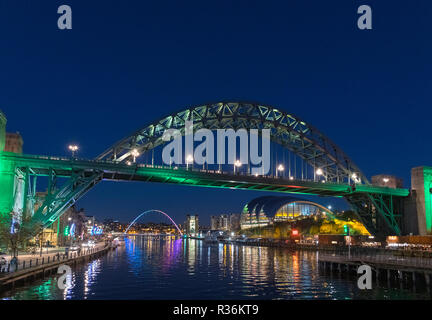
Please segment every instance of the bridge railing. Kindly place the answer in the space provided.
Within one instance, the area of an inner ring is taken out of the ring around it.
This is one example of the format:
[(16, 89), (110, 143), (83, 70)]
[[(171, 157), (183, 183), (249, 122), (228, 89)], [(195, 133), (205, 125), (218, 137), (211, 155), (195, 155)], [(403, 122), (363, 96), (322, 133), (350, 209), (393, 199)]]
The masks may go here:
[(10, 261), (4, 265), (0, 265), (0, 277), (2, 275), (29, 269), (34, 268), (40, 266), (47, 265), (51, 263), (72, 259), (92, 254), (101, 250), (100, 248), (90, 248), (84, 250), (66, 253), (60, 253), (42, 257), (26, 259), (23, 259), (23, 261), (18, 261), (18, 264), (15, 264)]
[(391, 253), (387, 254), (367, 254), (351, 253), (345, 252), (347, 253), (336, 253), (332, 254), (324, 253), (319, 253), (319, 260), (325, 261), (329, 261), (338, 263), (349, 262), (374, 263), (396, 266), (408, 267), (415, 268), (421, 268), (432, 269), (432, 258), (414, 257), (409, 257), (397, 256)]
[[(254, 175), (249, 172), (241, 171), (234, 172), (232, 171), (216, 170), (197, 168), (191, 165), (187, 168), (186, 164), (180, 166), (178, 165), (171, 165), (173, 166), (165, 165), (146, 164), (134, 163), (130, 164), (124, 163), (119, 163), (113, 160), (105, 159), (104, 160), (88, 159), (73, 157), (46, 156), (40, 155), (14, 155), (14, 157), (18, 157), (23, 158), (30, 159), (51, 160), (56, 161), (79, 162), (91, 163), (100, 164), (114, 164), (118, 165), (131, 166), (141, 168), (166, 169), (175, 170), (180, 170), (196, 172), (216, 174), (226, 175), (245, 176), (255, 177), (259, 178), (261, 177), (277, 179), (282, 179), (295, 181), (316, 182), (321, 182), (316, 179), (305, 177), (300, 178), (296, 177), (291, 178), (286, 176), (273, 174), (261, 175)], [(333, 181), (325, 181), (325, 183), (330, 184), (341, 184)]]

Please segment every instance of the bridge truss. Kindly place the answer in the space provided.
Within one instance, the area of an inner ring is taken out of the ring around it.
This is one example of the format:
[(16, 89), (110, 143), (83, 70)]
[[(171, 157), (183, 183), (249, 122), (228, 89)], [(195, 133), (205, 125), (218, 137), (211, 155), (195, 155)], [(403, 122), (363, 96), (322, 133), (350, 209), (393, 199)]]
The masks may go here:
[[(25, 176), (26, 203), (36, 203), (28, 200), (35, 197), (34, 187), (30, 187), (32, 177), (43, 176), (48, 177), (48, 193), (41, 204), (34, 208), (34, 219), (46, 225), (50, 225), (68, 208), (93, 187), (103, 180), (132, 180), (153, 182), (172, 183), (210, 187), (321, 195), (343, 197), (351, 204), (370, 233), (388, 235), (401, 233), (400, 226), (401, 211), (400, 198), (408, 195), (408, 190), (384, 188), (370, 185), (366, 177), (342, 150), (318, 130), (297, 117), (272, 107), (252, 103), (232, 102), (217, 103), (192, 107), (165, 117), (135, 132), (112, 146), (93, 160), (83, 160), (49, 157), (15, 155), (6, 153), (0, 154), (0, 159), (13, 162), (17, 170), (21, 171)], [(312, 167), (322, 169), (326, 179), (326, 183), (238, 175), (226, 174), (218, 172), (198, 171), (138, 165), (128, 165), (133, 158), (133, 149), (142, 154), (163, 144), (162, 135), (166, 129), (177, 129), (184, 135), (185, 121), (194, 121), (194, 130), (205, 128), (213, 130), (220, 129), (270, 129), (271, 140), (294, 153)], [(59, 178), (67, 178), (67, 182), (59, 187), (57, 182)]]

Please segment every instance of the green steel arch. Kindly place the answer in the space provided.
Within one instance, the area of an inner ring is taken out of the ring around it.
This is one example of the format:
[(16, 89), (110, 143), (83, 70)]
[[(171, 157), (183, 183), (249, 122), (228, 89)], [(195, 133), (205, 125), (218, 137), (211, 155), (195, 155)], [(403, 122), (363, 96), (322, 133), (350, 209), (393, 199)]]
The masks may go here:
[[(186, 121), (194, 120), (194, 131), (201, 128), (214, 129), (270, 129), (271, 135), (271, 140), (290, 150), (314, 168), (321, 168), (325, 173), (327, 182), (333, 182), (341, 184), (348, 183), (353, 190), (363, 190), (363, 186), (372, 187), (363, 173), (353, 162), (335, 143), (314, 127), (297, 117), (281, 110), (267, 105), (245, 102), (218, 102), (188, 108), (182, 111), (171, 114), (136, 131), (118, 142), (94, 159), (95, 161), (119, 164), (125, 163), (133, 157), (132, 153), (133, 149), (143, 153), (163, 144), (162, 135), (166, 129), (178, 129), (183, 134)], [(371, 234), (400, 234), (400, 204), (391, 196), (364, 191), (360, 191), (348, 196), (344, 196), (357, 212), (361, 220)], [(64, 211), (98, 183), (104, 179), (104, 171), (96, 168), (90, 173), (84, 170), (75, 170), (69, 182), (59, 189), (48, 192), (48, 196), (33, 217), (47, 225), (55, 221)], [(358, 179), (354, 185), (350, 183), (354, 173)]]
[(107, 160), (122, 162), (132, 159), (132, 150), (136, 150), (142, 153), (152, 149), (164, 143), (162, 136), (166, 129), (178, 129), (184, 135), (185, 121), (194, 121), (194, 131), (204, 127), (211, 130), (222, 129), (270, 129), (271, 135), (271, 140), (290, 150), (314, 168), (320, 168), (324, 171), (327, 181), (340, 182), (350, 182), (354, 174), (358, 182), (368, 183), (367, 179), (354, 162), (333, 142), (316, 128), (294, 115), (271, 106), (261, 104), (245, 102), (218, 102), (188, 108), (165, 117), (142, 128), (118, 142), (97, 157), (98, 160)]

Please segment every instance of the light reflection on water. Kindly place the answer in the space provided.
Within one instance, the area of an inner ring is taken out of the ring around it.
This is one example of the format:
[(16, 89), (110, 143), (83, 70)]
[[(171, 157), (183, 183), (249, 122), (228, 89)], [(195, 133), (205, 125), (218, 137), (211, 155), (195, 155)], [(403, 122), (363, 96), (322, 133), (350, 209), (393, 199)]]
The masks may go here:
[(126, 240), (124, 246), (110, 252), (105, 256), (77, 267), (71, 276), (71, 287), (60, 291), (57, 285), (57, 275), (44, 280), (39, 280), (27, 286), (3, 293), (3, 299), (144, 299), (328, 299), (431, 299), (427, 293), (415, 293), (408, 290), (376, 288), (370, 291), (362, 291), (358, 290), (354, 279), (319, 274), (317, 260), (318, 252), (299, 251), (295, 252), (280, 248), (256, 247), (226, 244), (207, 244), (198, 240), (186, 240), (171, 238), (158, 239), (149, 237), (135, 237)]

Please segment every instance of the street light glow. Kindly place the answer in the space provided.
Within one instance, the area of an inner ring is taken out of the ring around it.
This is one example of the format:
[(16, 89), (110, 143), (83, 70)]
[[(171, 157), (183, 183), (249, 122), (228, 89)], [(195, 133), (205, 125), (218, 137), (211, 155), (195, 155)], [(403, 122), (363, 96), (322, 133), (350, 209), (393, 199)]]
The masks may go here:
[(77, 145), (69, 145), (68, 148), (72, 153), (72, 157), (76, 156), (75, 155), (75, 152), (79, 149)]
[(284, 166), (281, 164), (280, 164), (277, 169), (279, 171), (284, 171)]
[(316, 174), (319, 175), (323, 175), (323, 170), (320, 168), (319, 167), (316, 171)]
[(384, 183), (387, 183), (389, 180), (389, 178), (383, 178)]
[(193, 163), (193, 156), (191, 155), (187, 155), (186, 160), (186, 168), (188, 171), (189, 163)]
[(238, 167), (239, 167), (243, 164), (238, 160), (235, 161), (235, 166)]
[(140, 154), (137, 149), (133, 149), (131, 152), (132, 156), (134, 157), (138, 157)]

